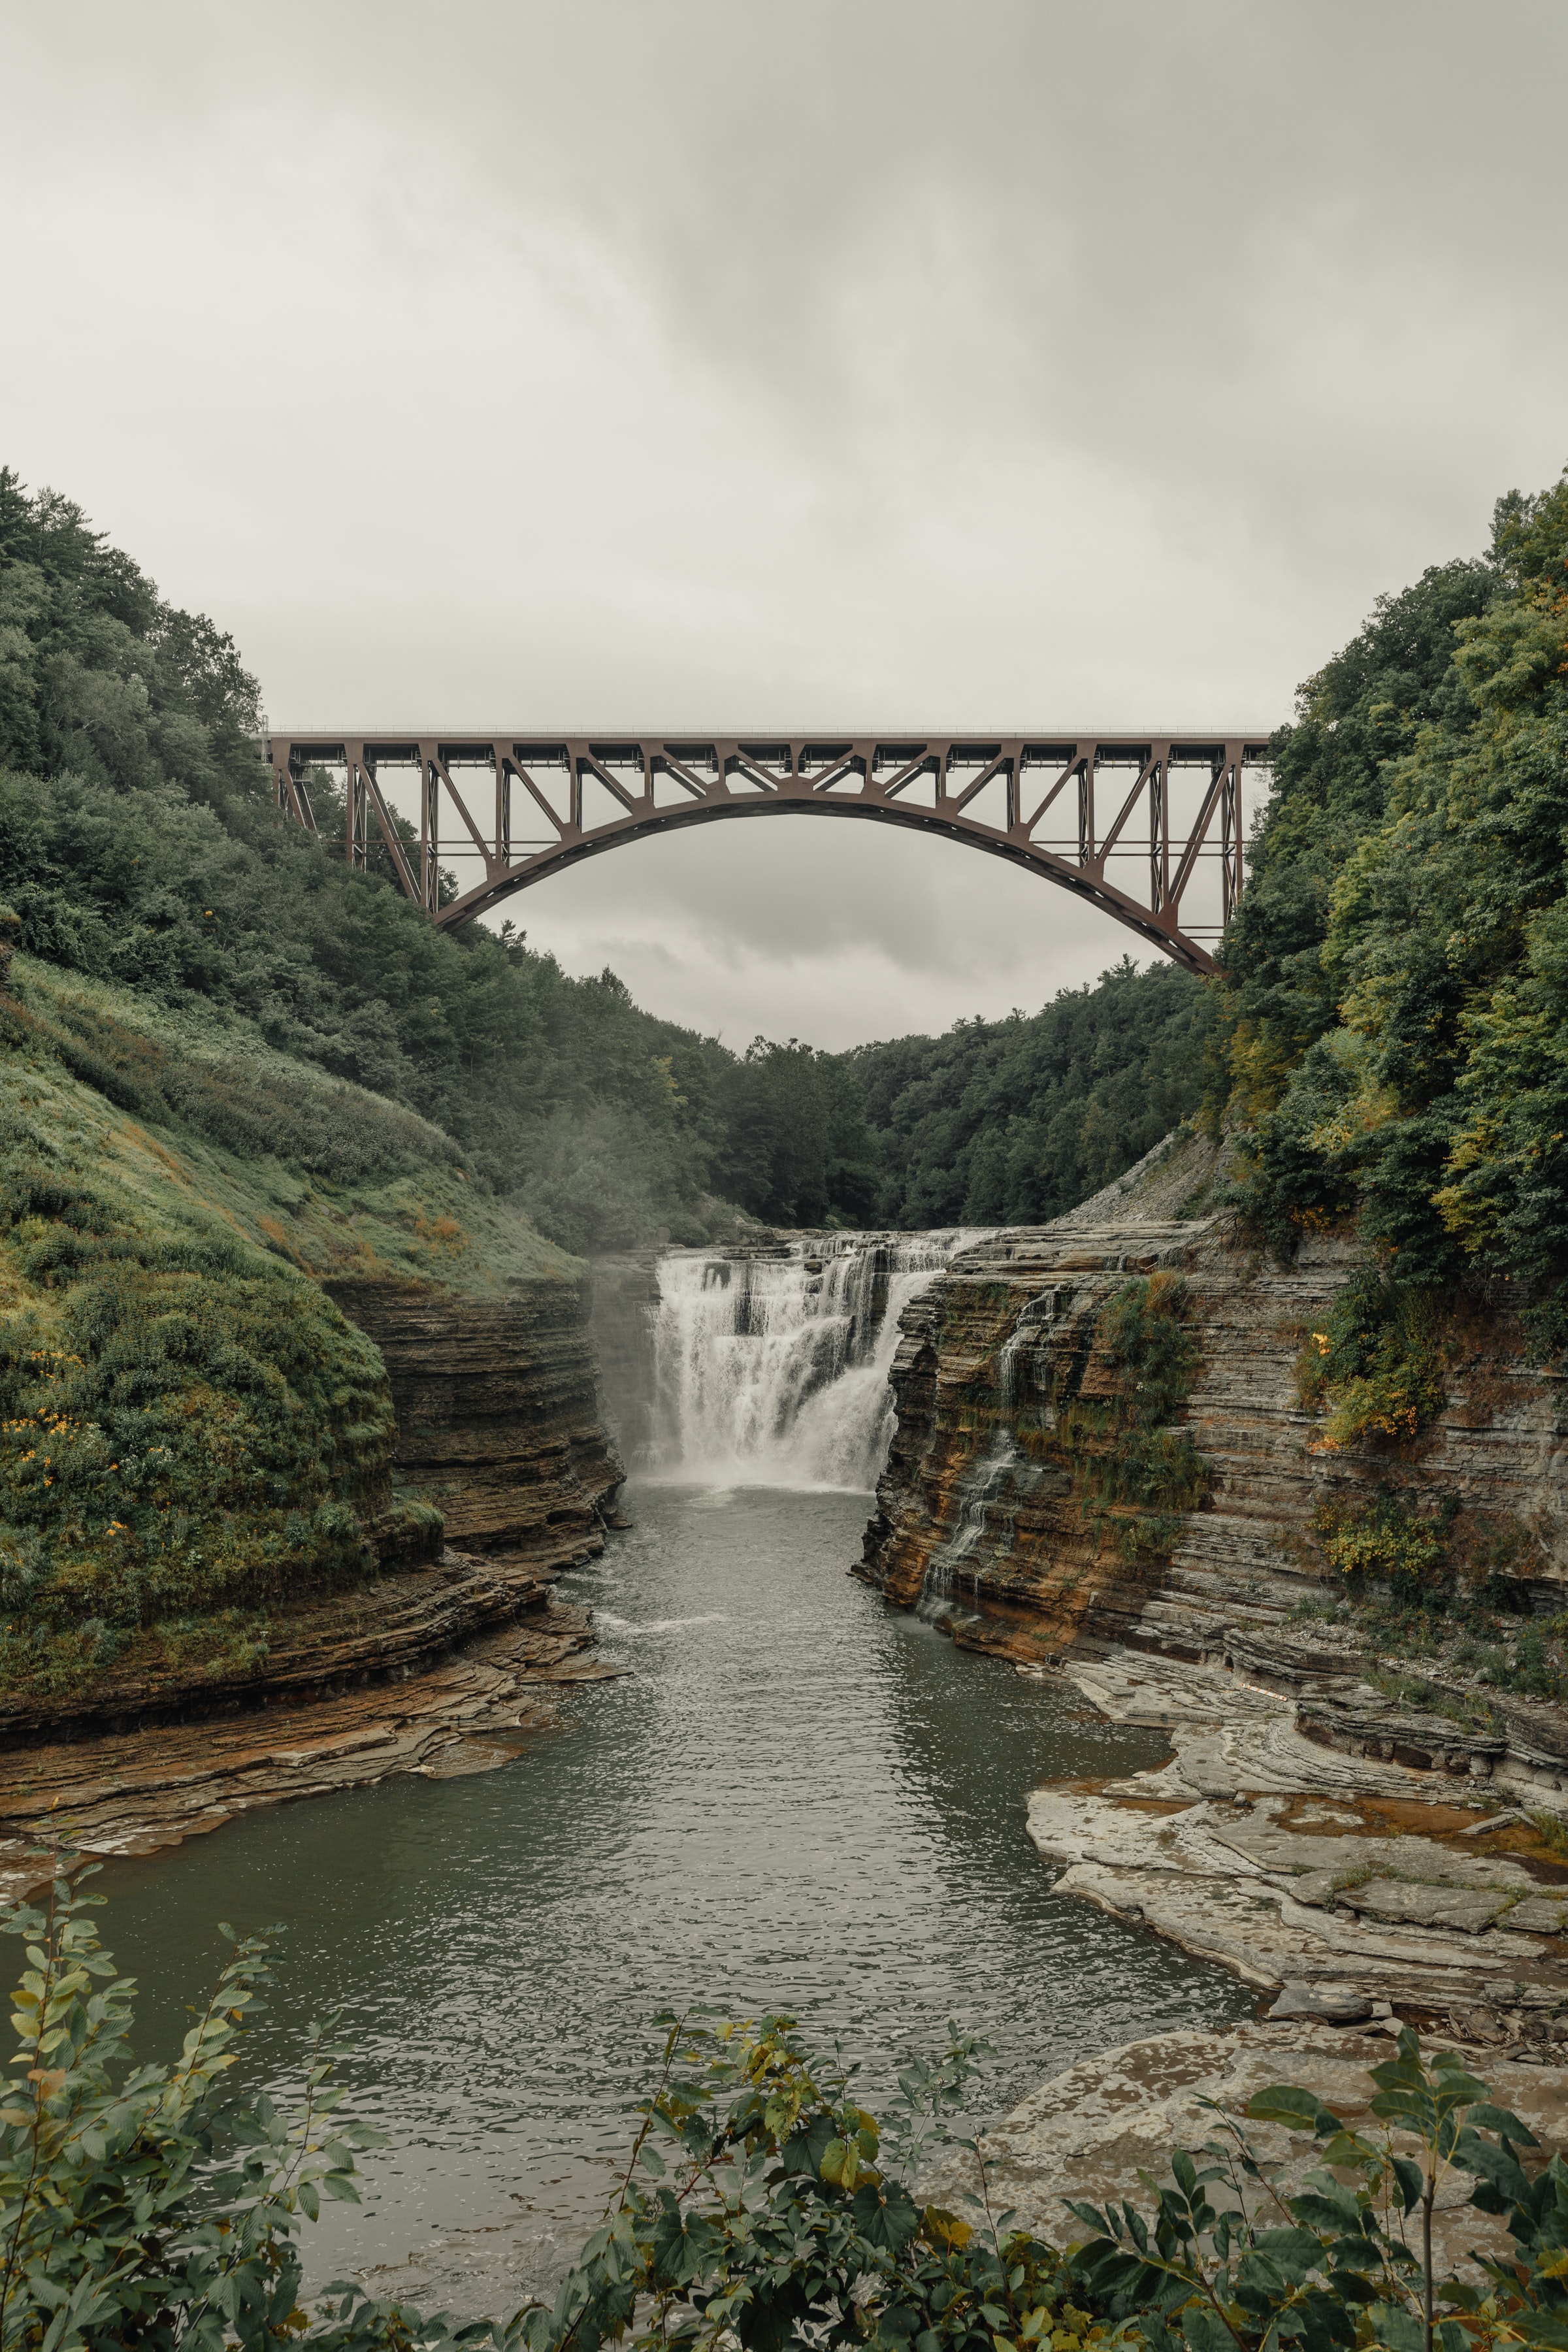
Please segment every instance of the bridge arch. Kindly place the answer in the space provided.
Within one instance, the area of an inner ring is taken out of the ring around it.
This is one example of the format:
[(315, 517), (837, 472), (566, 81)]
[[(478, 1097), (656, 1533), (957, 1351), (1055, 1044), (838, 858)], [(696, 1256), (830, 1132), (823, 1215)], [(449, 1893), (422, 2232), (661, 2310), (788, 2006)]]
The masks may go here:
[[(1262, 733), (856, 738), (547, 737), (535, 734), (409, 734), (327, 730), (271, 736), (267, 750), (283, 816), (316, 832), (307, 772), (320, 764), (343, 772), (347, 821), (341, 848), (350, 865), (365, 866), (379, 846), (404, 892), (444, 929), (469, 922), (548, 875), (626, 843), (720, 819), (800, 814), (868, 819), (931, 834), (1007, 859), (1088, 901), (1191, 971), (1213, 971), (1213, 947), (1243, 887), (1241, 773), (1267, 751)], [(1184, 925), (1183, 903), (1205, 861), (1218, 866), (1217, 921)], [(480, 878), (442, 904), (440, 864), (454, 854), (482, 867)], [(1185, 781), (1186, 819), (1172, 823), (1177, 782)], [(395, 807), (414, 784), (418, 820)]]

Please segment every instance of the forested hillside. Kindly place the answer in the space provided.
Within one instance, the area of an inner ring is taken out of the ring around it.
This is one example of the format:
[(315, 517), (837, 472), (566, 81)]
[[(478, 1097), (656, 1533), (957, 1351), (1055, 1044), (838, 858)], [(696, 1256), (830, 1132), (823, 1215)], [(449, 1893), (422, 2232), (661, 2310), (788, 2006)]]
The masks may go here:
[(1041, 1222), (1061, 1213), (1121, 1173), (1196, 1107), (1202, 1096), (1204, 1051), (1213, 1023), (1212, 999), (1202, 984), (1166, 962), (1142, 972), (1126, 958), (1092, 985), (1062, 992), (1037, 1014), (959, 1024), (942, 1038), (911, 1037), (866, 1047), (846, 1058), (862, 1088), (883, 1171), (878, 1219), (906, 1230), (952, 1223), (987, 1224)]
[(1382, 599), (1363, 631), (1302, 688), (1297, 720), (1273, 742), (1275, 794), (1254, 851), (1252, 881), (1226, 940), (1219, 1005), (1225, 1045), (1207, 1113), (1244, 1137), (1244, 1204), (1261, 1235), (1288, 1249), (1303, 1232), (1354, 1223), (1379, 1246), (1379, 1272), (1332, 1333), (1329, 1376), (1394, 1428), (1420, 1419), (1421, 1334), (1465, 1270), (1507, 1286), (1543, 1349), (1568, 1338), (1568, 478), (1541, 495), (1500, 499), (1487, 556), (1433, 568), (1405, 593)]
[(50, 492), (29, 497), (10, 471), (0, 469), (0, 894), (19, 914), (21, 945), (40, 957), (174, 1004), (199, 1000), (249, 1014), (279, 1050), (414, 1109), (457, 1139), (476, 1171), (564, 1246), (579, 1251), (706, 1234), (718, 1193), (760, 1216), (792, 1223), (863, 1216), (871, 1198), (870, 1155), (857, 1094), (834, 1062), (802, 1046), (758, 1045), (746, 1058), (639, 1011), (615, 975), (574, 981), (513, 931), (440, 934), (381, 877), (355, 873), (278, 822), (258, 749), (258, 692), (231, 640), (205, 618), (172, 610), (132, 559), (106, 543), (70, 502)]
[(456, 1139), (471, 1170), (563, 1246), (580, 1253), (708, 1236), (739, 1208), (771, 1223), (897, 1223), (1047, 1214), (1115, 1174), (1189, 1105), (1200, 993), (1170, 971), (1138, 979), (1125, 967), (1029, 1021), (961, 1025), (949, 1038), (842, 1055), (759, 1039), (745, 1055), (639, 1011), (614, 973), (574, 980), (512, 929), (438, 934), (383, 875), (355, 873), (278, 820), (257, 748), (258, 694), (232, 640), (206, 619), (171, 609), (139, 567), (56, 493), (31, 494), (0, 468), (0, 895), (20, 917), (20, 943), (36, 956), (175, 1006), (201, 1003), (246, 1014), (281, 1052), (412, 1109)]

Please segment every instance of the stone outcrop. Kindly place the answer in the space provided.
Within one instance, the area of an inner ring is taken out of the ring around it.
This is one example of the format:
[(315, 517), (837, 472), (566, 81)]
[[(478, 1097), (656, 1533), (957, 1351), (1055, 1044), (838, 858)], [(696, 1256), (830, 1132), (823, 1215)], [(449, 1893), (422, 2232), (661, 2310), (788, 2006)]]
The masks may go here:
[[(1478, 1315), (1437, 1420), (1415, 1444), (1362, 1454), (1310, 1453), (1312, 1423), (1298, 1391), (1296, 1359), (1359, 1260), (1352, 1241), (1307, 1241), (1288, 1267), (1240, 1244), (1226, 1217), (1173, 1213), (1204, 1194), (1217, 1154), (1187, 1137), (1157, 1164), (1046, 1228), (1005, 1230), (957, 1256), (907, 1312), (892, 1371), (900, 1423), (868, 1539), (863, 1574), (902, 1605), (933, 1594), (1022, 1625), (1034, 1655), (1097, 1636), (1194, 1658), (1231, 1656), (1239, 1669), (1266, 1669), (1290, 1610), (1322, 1592), (1324, 1569), (1313, 1531), (1325, 1505), (1355, 1514), (1393, 1481), (1431, 1504), (1440, 1496), (1518, 1545), (1517, 1576), (1535, 1585), (1541, 1608), (1562, 1608), (1568, 1594), (1568, 1407), (1562, 1377), (1529, 1364), (1518, 1323), (1502, 1310)], [(1181, 1418), (1213, 1476), (1204, 1507), (1184, 1516), (1167, 1559), (1130, 1571), (1113, 1515), (1089, 1525), (1070, 1507), (1064, 1479), (1031, 1456), (1030, 1433), (1047, 1431), (1059, 1399), (1112, 1392), (1093, 1341), (1096, 1318), (1130, 1276), (1163, 1271), (1183, 1276), (1203, 1365)], [(1292, 1674), (1313, 1644), (1293, 1636), (1287, 1644)]]
[(519, 1280), (511, 1296), (485, 1297), (407, 1281), (342, 1281), (327, 1286), (341, 1309), (378, 1342), (386, 1362), (396, 1419), (395, 1502), (364, 1528), (382, 1571), (345, 1592), (279, 1605), (230, 1654), (106, 1671), (79, 1691), (0, 1696), (0, 1741), (34, 1756), (51, 1742), (76, 1743), (74, 1775), (94, 1780), (91, 1740), (251, 1710), (303, 1706), (423, 1675), (466, 1646), (547, 1607), (551, 1584), (565, 1570), (601, 1554), (624, 1474), (598, 1416), (585, 1278)]
[(242, 1811), (411, 1773), (441, 1779), (500, 1768), (519, 1755), (526, 1738), (560, 1720), (554, 1694), (563, 1686), (613, 1675), (617, 1670), (593, 1659), (587, 1614), (552, 1601), (543, 1581), (448, 1557), (441, 1570), (383, 1582), (353, 1645), (342, 1622), (330, 1648), (323, 1625), (283, 1646), (272, 1684), (244, 1710), (212, 1720), (142, 1724), (110, 1741), (76, 1739), (12, 1750), (0, 1764), (0, 1906), (16, 1900), (47, 1877), (38, 1849), (61, 1842), (89, 1856), (145, 1854), (223, 1825)]
[(483, 1297), (395, 1281), (339, 1281), (325, 1286), (342, 1312), (377, 1342), (387, 1365), (397, 1425), (395, 1476), (398, 1490), (441, 1510), (448, 1541), (460, 1549), (500, 1552), (537, 1567), (563, 1567), (597, 1553), (624, 1475), (599, 1419), (585, 1275), (580, 1281), (543, 1278), (519, 1284), (504, 1297)]
[[(1519, 1326), (1503, 1311), (1477, 1318), (1435, 1423), (1414, 1443), (1356, 1454), (1311, 1452), (1312, 1423), (1298, 1390), (1296, 1359), (1358, 1261), (1353, 1243), (1310, 1240), (1288, 1267), (1240, 1244), (1227, 1218), (1172, 1213), (1205, 1192), (1215, 1152), (1188, 1137), (1161, 1161), (1047, 1228), (1003, 1231), (957, 1256), (906, 1313), (892, 1374), (900, 1421), (860, 1572), (898, 1603), (947, 1602), (958, 1640), (1037, 1660), (1100, 1641), (1231, 1666), (1238, 1674), (1291, 1689), (1349, 1665), (1347, 1633), (1303, 1616), (1333, 1584), (1316, 1536), (1325, 1507), (1354, 1516), (1394, 1484), (1428, 1510), (1441, 1498), (1465, 1522), (1507, 1534), (1518, 1554), (1510, 1571), (1546, 1612), (1568, 1600), (1568, 1406), (1562, 1377), (1528, 1363)], [(1202, 1365), (1179, 1419), (1208, 1467), (1211, 1484), (1201, 1507), (1179, 1514), (1163, 1554), (1129, 1560), (1124, 1513), (1084, 1514), (1031, 1440), (1047, 1435), (1062, 1400), (1113, 1393), (1094, 1335), (1102, 1308), (1132, 1275), (1179, 1273)], [(1497, 1705), (1548, 1778), (1562, 1777), (1568, 1755), (1557, 1712), (1500, 1696)], [(1364, 1736), (1350, 1717), (1329, 1708), (1315, 1735), (1331, 1741)], [(1442, 1752), (1465, 1742), (1457, 1727), (1433, 1740)]]
[(298, 1705), (419, 1674), (473, 1639), (545, 1606), (557, 1568), (542, 1570), (445, 1551), (433, 1564), (386, 1573), (345, 1593), (280, 1608), (268, 1622), (265, 1646), (243, 1664), (173, 1664), (163, 1670), (140, 1667), (132, 1678), (111, 1669), (85, 1693), (63, 1701), (47, 1696), (7, 1697), (0, 1710), (0, 1731), (7, 1748), (36, 1749), (41, 1742), (86, 1740), (175, 1719), (195, 1722), (241, 1709)]
[[(1228, 1219), (1209, 1208), (1216, 1152), (1189, 1136), (1052, 1227), (997, 1233), (960, 1255), (906, 1313), (892, 1373), (900, 1421), (860, 1571), (892, 1601), (935, 1613), (958, 1641), (1036, 1672), (1064, 1671), (1105, 1714), (1167, 1728), (1176, 1752), (1166, 1770), (1113, 1787), (1037, 1792), (1029, 1828), (1068, 1892), (1146, 1923), (1262, 1986), (1342, 1981), (1435, 2014), (1504, 1997), (1526, 2007), (1568, 2002), (1568, 1946), (1562, 1940), (1565, 1847), (1542, 1839), (1531, 1817), (1568, 1814), (1568, 1712), (1423, 1663), (1419, 1703), (1389, 1674), (1373, 1681), (1362, 1635), (1333, 1606), (1344, 1584), (1324, 1557), (1321, 1532), (1397, 1492), (1411, 1513), (1503, 1543), (1515, 1599), (1555, 1613), (1568, 1596), (1563, 1380), (1528, 1362), (1518, 1324), (1500, 1309), (1459, 1324), (1444, 1407), (1417, 1440), (1355, 1454), (1316, 1451), (1297, 1360), (1358, 1262), (1353, 1242), (1310, 1239), (1288, 1267), (1244, 1246)], [(1093, 1500), (1060, 1432), (1087, 1429), (1086, 1446), (1118, 1444), (1114, 1403), (1124, 1378), (1104, 1353), (1102, 1310), (1134, 1276), (1180, 1277), (1197, 1369), (1169, 1433), (1194, 1444), (1208, 1474), (1199, 1507), (1160, 1514)], [(1512, 1817), (1469, 1843), (1475, 1809)]]

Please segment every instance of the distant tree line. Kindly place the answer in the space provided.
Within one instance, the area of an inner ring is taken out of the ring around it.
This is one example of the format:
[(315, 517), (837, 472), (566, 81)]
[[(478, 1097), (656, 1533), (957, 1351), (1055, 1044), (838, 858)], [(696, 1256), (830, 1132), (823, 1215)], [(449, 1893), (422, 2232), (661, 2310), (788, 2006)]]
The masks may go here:
[(1062, 1213), (1122, 1172), (1196, 1108), (1203, 1093), (1205, 1048), (1214, 1023), (1212, 1003), (1202, 984), (1166, 962), (1140, 972), (1129, 957), (1093, 984), (1063, 991), (1037, 1014), (962, 1022), (940, 1039), (916, 1036), (863, 1047), (845, 1057), (861, 1088), (882, 1171), (877, 1208), (879, 1220), (897, 1228), (1041, 1222)]
[(1206, 1003), (1201, 988), (1174, 971), (1119, 967), (1096, 988), (1066, 992), (1042, 1013), (837, 1055), (759, 1038), (744, 1055), (641, 1011), (614, 972), (576, 980), (512, 928), (438, 933), (383, 875), (355, 872), (278, 820), (258, 750), (258, 693), (229, 635), (166, 604), (140, 568), (56, 492), (33, 493), (0, 467), (0, 894), (19, 914), (25, 950), (178, 1003), (213, 1000), (249, 1014), (271, 1044), (414, 1109), (454, 1137), (475, 1170), (566, 1247), (589, 1252), (709, 1236), (731, 1203), (769, 1223), (920, 1225), (1050, 1215), (1118, 1172), (1194, 1104)]

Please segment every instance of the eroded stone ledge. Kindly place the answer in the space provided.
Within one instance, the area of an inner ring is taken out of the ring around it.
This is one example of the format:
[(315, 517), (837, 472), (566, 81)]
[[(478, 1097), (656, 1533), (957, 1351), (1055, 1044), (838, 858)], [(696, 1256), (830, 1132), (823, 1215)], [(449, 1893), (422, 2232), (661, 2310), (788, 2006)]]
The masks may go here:
[[(1081, 2242), (1087, 2233), (1063, 2200), (1129, 2200), (1147, 2213), (1154, 2202), (1142, 2175), (1165, 2179), (1173, 2147), (1197, 2148), (1221, 2137), (1222, 2116), (1242, 2123), (1248, 2099), (1275, 2084), (1297, 2084), (1312, 2091), (1355, 2129), (1381, 2131), (1369, 2108), (1375, 2089), (1369, 2071), (1393, 2054), (1384, 2035), (1298, 2024), (1247, 2024), (1222, 2032), (1178, 2031), (1127, 2044), (1080, 2063), (1044, 2084), (980, 2140), (991, 2210), (1015, 2209), (1022, 2224), (1058, 2246)], [(1546, 2147), (1560, 2146), (1568, 2135), (1568, 2068), (1557, 2063), (1533, 2065), (1495, 2057), (1477, 2060), (1500, 2103), (1516, 2112)], [(1468, 2202), (1471, 2179), (1452, 2172), (1440, 2190), (1434, 2219), (1434, 2249), (1440, 2275), (1477, 2276), (1470, 2251), (1495, 2257), (1513, 2251), (1500, 2218), (1483, 2214)], [(1293, 2194), (1321, 2159), (1319, 2145), (1279, 2126), (1242, 2124), (1279, 2189)], [(974, 2159), (966, 2154), (950, 2158), (921, 2186), (933, 2201), (964, 2212), (960, 2197), (981, 2187)]]
[(197, 1724), (164, 1722), (111, 1739), (62, 1741), (8, 1755), (0, 1763), (0, 1900), (11, 1901), (47, 1879), (49, 1864), (36, 1858), (38, 1846), (59, 1839), (89, 1856), (145, 1854), (224, 1825), (243, 1811), (412, 1773), (442, 1778), (497, 1769), (521, 1754), (530, 1738), (560, 1721), (559, 1691), (618, 1672), (588, 1655), (593, 1637), (588, 1615), (535, 1591), (537, 1606), (471, 1641), (462, 1651), (420, 1674), (379, 1680), (331, 1696), (290, 1702), (275, 1695), (268, 1706)]
[(1120, 1780), (1043, 1787), (1028, 1800), (1028, 1832), (1041, 1856), (1059, 1869), (1058, 1890), (1159, 1933), (1261, 1989), (1335, 1985), (1358, 1997), (1363, 2015), (1378, 2000), (1463, 2034), (1478, 2016), (1498, 2038), (1524, 2045), (1541, 2021), (1568, 2009), (1568, 1860), (1512, 1794), (1541, 1799), (1533, 1783), (1513, 1791), (1500, 1769), (1483, 1798), (1467, 1775), (1456, 1782), (1397, 1759), (1349, 1755), (1303, 1736), (1295, 1702), (1215, 1670), (1155, 1658), (1110, 1656), (1066, 1664), (1074, 1686), (1111, 1719), (1164, 1728), (1174, 1750), (1165, 1766)]

